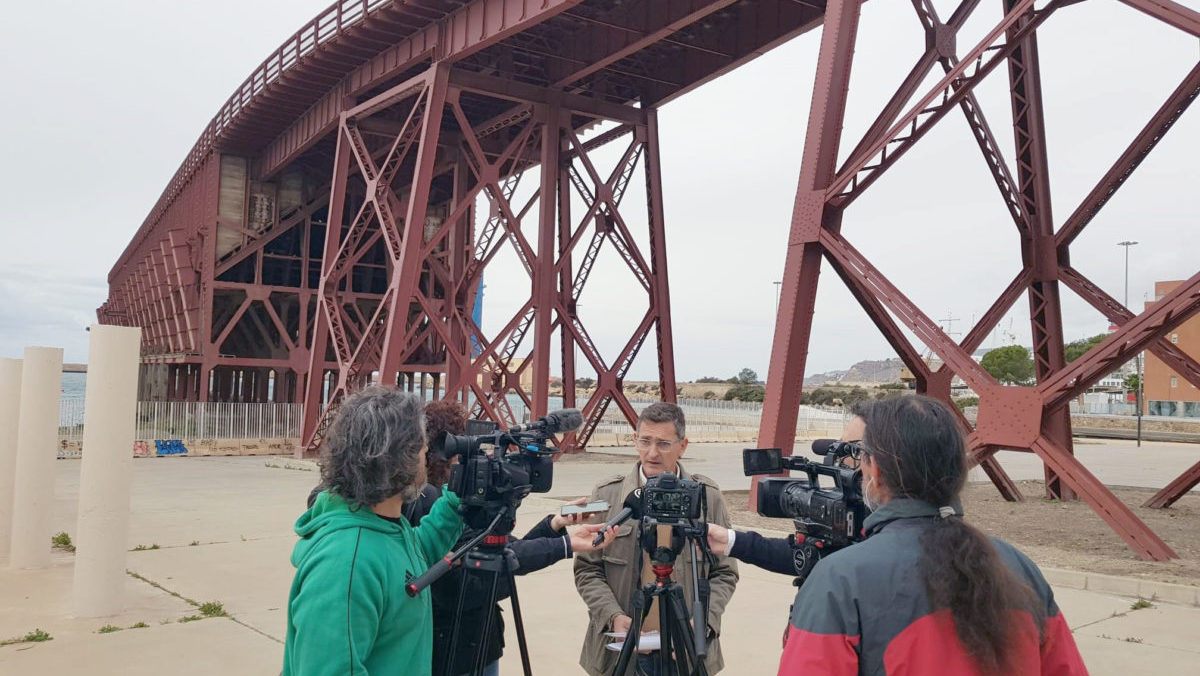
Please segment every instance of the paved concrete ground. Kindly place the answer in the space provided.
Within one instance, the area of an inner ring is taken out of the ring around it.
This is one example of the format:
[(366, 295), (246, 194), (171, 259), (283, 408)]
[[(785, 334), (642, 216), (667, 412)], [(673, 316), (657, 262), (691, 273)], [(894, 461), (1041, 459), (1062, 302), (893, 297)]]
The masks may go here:
[[(287, 560), (295, 539), (290, 528), (316, 478), (314, 472), (289, 469), (295, 462), (260, 458), (175, 458), (136, 459), (129, 548), (159, 546), (129, 553), (128, 569), (138, 576), (126, 578), (127, 609), (115, 618), (69, 618), (73, 555), (58, 552), (50, 569), (35, 571), (0, 570), (0, 639), (21, 636), (37, 628), (54, 636), (52, 641), (0, 646), (0, 674), (120, 673), (125, 674), (277, 674), (281, 659), (287, 591), (293, 571)], [(1200, 607), (1159, 603), (1152, 608), (1130, 611), (1133, 598), (1070, 588), (1071, 573), (1057, 572), (1057, 595), (1093, 674), (1195, 674), (1200, 655)], [(742, 579), (726, 613), (724, 642), (729, 674), (775, 674), (780, 649), (779, 638), (794, 591), (788, 578), (742, 566)], [(568, 562), (523, 578), (519, 586), (536, 674), (581, 674), (575, 665), (586, 622), (585, 608), (575, 592)], [(1146, 444), (1139, 453), (1129, 443), (1080, 444), (1079, 454), (1102, 480), (1125, 485), (1159, 486), (1196, 460), (1200, 447), (1172, 444)], [(547, 496), (533, 496), (522, 506), (519, 533), (561, 503), (553, 498), (586, 494), (597, 479), (622, 470), (626, 465), (571, 461), (557, 465), (554, 490)], [(737, 445), (692, 445), (690, 468), (710, 475), (728, 489), (745, 485)], [(74, 534), (80, 462), (65, 459), (57, 464), (54, 530)], [(1026, 456), (1006, 453), (1001, 460), (1016, 478), (1039, 478), (1041, 470)], [(190, 602), (220, 601), (231, 617), (179, 622), (198, 613)], [(509, 647), (503, 662), (505, 674), (521, 673), (510, 621)], [(124, 629), (118, 633), (97, 633), (106, 624)], [(1139, 469), (1146, 464), (1157, 466), (1157, 473)], [(141, 621), (147, 628), (128, 629)]]

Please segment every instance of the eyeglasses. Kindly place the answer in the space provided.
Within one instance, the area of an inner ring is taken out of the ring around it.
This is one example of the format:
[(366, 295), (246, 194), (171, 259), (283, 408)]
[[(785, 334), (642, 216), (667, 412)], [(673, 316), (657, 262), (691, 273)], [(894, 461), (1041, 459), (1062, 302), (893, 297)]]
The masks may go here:
[(663, 440), (646, 437), (638, 437), (634, 440), (636, 449), (648, 450), (652, 445), (658, 452), (664, 452), (670, 449), (674, 444), (678, 443), (678, 440)]

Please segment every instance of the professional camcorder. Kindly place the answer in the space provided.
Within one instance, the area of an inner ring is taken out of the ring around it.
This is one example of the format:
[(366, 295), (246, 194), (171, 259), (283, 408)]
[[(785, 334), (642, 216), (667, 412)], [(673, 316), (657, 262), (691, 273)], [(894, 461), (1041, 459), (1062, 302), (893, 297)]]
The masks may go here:
[(467, 435), (441, 434), (430, 443), (430, 450), (449, 460), (460, 458), (452, 471), (448, 486), (462, 500), (464, 520), (469, 528), (484, 529), (498, 513), (507, 512), (512, 516), (493, 528), (493, 534), (505, 535), (511, 532), (516, 510), (522, 499), (532, 492), (547, 493), (552, 485), (553, 457), (559, 450), (547, 447), (547, 443), (554, 435), (575, 430), (583, 424), (582, 414), (577, 409), (566, 409), (553, 412), (535, 422), (501, 431), (492, 421), (468, 420)]
[[(862, 540), (862, 522), (870, 512), (863, 500), (861, 470), (857, 469), (862, 446), (856, 442), (845, 442), (828, 439), (818, 439), (812, 445), (813, 452), (824, 457), (821, 463), (797, 457), (784, 457), (780, 449), (745, 449), (743, 453), (744, 471), (747, 476), (782, 473), (785, 469), (804, 472), (806, 478), (766, 477), (758, 479), (756, 511), (762, 516), (793, 519), (796, 529), (793, 541), (797, 576), (802, 581), (820, 556)], [(821, 486), (820, 479), (823, 475), (831, 480), (832, 486)]]

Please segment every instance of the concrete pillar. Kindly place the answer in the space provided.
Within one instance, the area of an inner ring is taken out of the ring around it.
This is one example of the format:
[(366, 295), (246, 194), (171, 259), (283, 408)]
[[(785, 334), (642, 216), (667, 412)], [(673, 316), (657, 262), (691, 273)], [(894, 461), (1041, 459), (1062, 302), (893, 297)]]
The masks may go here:
[(17, 449), (17, 434), (19, 422), (20, 400), (20, 390), (22, 363), (20, 359), (0, 359), (0, 557), (7, 557), (10, 546), (12, 519), (14, 477)]
[(20, 394), (21, 404), (18, 428), (17, 454), (15, 463), (11, 546), (9, 564), (11, 568), (41, 568), (50, 566), (51, 515), (53, 508), (54, 472), (57, 455), (63, 352), (62, 348), (26, 347), (24, 353)]
[(141, 329), (134, 327), (91, 325), (78, 515), (73, 596), (75, 616), (94, 617), (117, 614), (123, 609), (130, 503), (132, 456), (136, 419), (137, 378)]

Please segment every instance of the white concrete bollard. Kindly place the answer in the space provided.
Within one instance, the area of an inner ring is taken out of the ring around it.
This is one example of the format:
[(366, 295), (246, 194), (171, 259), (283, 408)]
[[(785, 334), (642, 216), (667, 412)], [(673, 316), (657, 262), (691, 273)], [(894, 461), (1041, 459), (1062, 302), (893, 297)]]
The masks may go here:
[(10, 547), (13, 501), (14, 479), (17, 449), (17, 433), (19, 422), (22, 360), (2, 358), (0, 362), (0, 557), (7, 557)]
[(73, 596), (73, 607), (76, 617), (96, 617), (117, 614), (122, 610), (125, 585), (133, 445), (135, 435), (140, 338), (141, 328), (91, 325), (90, 340), (77, 528)]
[(51, 518), (53, 506), (54, 473), (57, 454), (63, 352), (62, 348), (26, 347), (24, 353), (20, 392), (21, 406), (19, 416), (17, 450), (14, 475), (11, 546), (9, 564), (11, 568), (41, 568), (50, 566), (51, 544)]

